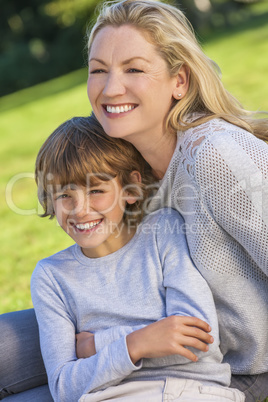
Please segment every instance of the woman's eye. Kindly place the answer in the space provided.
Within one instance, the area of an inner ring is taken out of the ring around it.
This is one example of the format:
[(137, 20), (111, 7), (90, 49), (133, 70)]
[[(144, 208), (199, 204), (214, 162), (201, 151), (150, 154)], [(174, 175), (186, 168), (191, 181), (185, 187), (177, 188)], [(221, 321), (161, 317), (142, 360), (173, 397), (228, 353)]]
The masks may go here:
[(106, 72), (102, 69), (95, 69), (91, 71), (90, 70), (90, 74), (98, 74)]
[(143, 71), (139, 69), (131, 68), (127, 70), (129, 71), (127, 72), (132, 73), (143, 73)]

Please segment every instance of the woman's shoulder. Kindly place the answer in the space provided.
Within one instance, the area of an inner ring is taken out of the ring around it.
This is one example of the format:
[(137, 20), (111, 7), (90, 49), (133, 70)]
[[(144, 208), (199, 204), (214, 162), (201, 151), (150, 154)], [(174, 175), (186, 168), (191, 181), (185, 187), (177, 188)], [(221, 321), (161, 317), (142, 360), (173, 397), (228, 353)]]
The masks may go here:
[(222, 141), (228, 145), (230, 139), (233, 139), (238, 142), (242, 140), (242, 138), (246, 138), (250, 139), (254, 141), (259, 141), (255, 136), (244, 129), (238, 126), (224, 120), (220, 118), (214, 118), (210, 120), (188, 129), (182, 133), (178, 133), (178, 137), (182, 148), (186, 149), (190, 149), (192, 154), (196, 150), (203, 147), (207, 143), (213, 141), (213, 137), (220, 137)]
[(224, 159), (227, 165), (233, 159), (238, 163), (246, 163), (247, 160), (263, 162), (263, 165), (267, 165), (268, 149), (268, 145), (263, 141), (254, 136), (253, 134), (238, 126), (219, 118), (215, 118), (197, 126), (189, 129), (184, 132), (182, 136), (178, 133), (179, 145), (179, 149), (183, 156), (183, 165), (187, 167), (187, 171), (193, 174), (196, 163), (208, 165), (208, 163), (217, 164), (217, 161)]

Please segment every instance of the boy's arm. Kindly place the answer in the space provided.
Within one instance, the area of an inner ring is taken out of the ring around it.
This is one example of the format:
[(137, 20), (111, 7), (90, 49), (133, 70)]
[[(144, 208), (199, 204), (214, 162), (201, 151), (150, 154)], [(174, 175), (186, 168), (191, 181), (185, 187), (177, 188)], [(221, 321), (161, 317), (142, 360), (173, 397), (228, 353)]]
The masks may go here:
[(141, 363), (138, 365), (134, 365), (129, 356), (125, 337), (121, 337), (116, 341), (106, 346), (98, 353), (91, 357), (83, 359), (77, 359), (75, 347), (75, 319), (71, 316), (66, 307), (58, 285), (47, 273), (39, 263), (32, 276), (31, 284), (32, 298), (39, 326), (40, 340), (41, 349), (47, 373), (50, 388), (54, 401), (58, 401), (71, 402), (80, 398), (82, 394), (87, 393), (107, 385), (115, 385), (131, 373), (141, 367)]
[[(174, 335), (178, 343), (176, 353), (180, 354), (185, 357), (193, 361), (196, 361), (196, 355), (190, 350), (185, 348), (185, 346), (192, 346), (197, 349), (204, 351), (207, 351), (207, 344), (213, 342), (213, 339), (209, 333), (211, 329), (207, 323), (195, 317), (189, 317), (177, 316), (167, 320), (165, 318), (149, 325), (123, 326), (111, 328), (94, 334), (89, 332), (82, 332), (76, 335), (77, 344), (76, 345), (76, 352), (78, 358), (90, 357), (97, 353), (104, 347), (118, 339), (122, 336), (125, 336), (135, 332), (134, 336), (128, 337), (128, 347), (131, 347), (131, 340), (136, 343), (136, 334), (138, 330), (144, 329), (150, 339), (149, 331), (152, 331), (152, 336), (158, 335), (160, 340), (164, 338), (160, 333), (161, 330), (165, 331), (165, 336), (168, 336), (169, 343), (171, 339)], [(97, 340), (101, 340), (105, 344), (101, 347)], [(172, 333), (169, 336), (167, 326)], [(140, 359), (136, 359), (132, 355), (132, 361)], [(161, 351), (161, 356), (166, 354), (162, 351)], [(141, 330), (138, 334), (142, 334)], [(105, 343), (105, 338), (108, 341)]]
[[(165, 318), (149, 325), (137, 326), (132, 327), (128, 326), (113, 327), (95, 334), (95, 343), (97, 352), (105, 345), (117, 339), (123, 335), (127, 335), (127, 342), (131, 358), (135, 362), (142, 358), (160, 357), (175, 354), (181, 355), (185, 363), (185, 358), (194, 361), (204, 352), (208, 350), (207, 344), (213, 343), (215, 337), (215, 348), (218, 348), (218, 325), (213, 298), (207, 283), (195, 267), (189, 255), (185, 235), (169, 229), (184, 227), (180, 225), (173, 225), (176, 219), (183, 221), (181, 217), (176, 211), (172, 212), (160, 217), (160, 226), (157, 238), (157, 242), (159, 250), (159, 255), (163, 269), (163, 282), (166, 289), (166, 315), (175, 317)], [(90, 350), (85, 339), (92, 335), (82, 334), (81, 341), (89, 354), (94, 353), (94, 348)], [(209, 333), (211, 329), (207, 323), (211, 324), (213, 337)], [(166, 233), (167, 229), (171, 233)]]
[[(196, 361), (195, 357), (200, 358), (204, 356), (204, 352), (207, 352), (205, 356), (208, 357), (213, 355), (212, 359), (220, 362), (222, 356), (219, 350), (219, 339), (217, 315), (211, 290), (206, 282), (194, 265), (190, 257), (185, 235), (176, 231), (174, 223), (177, 218), (180, 221), (176, 228), (182, 228), (183, 218), (175, 211), (168, 214), (162, 215), (159, 222), (159, 229), (157, 233), (157, 241), (161, 263), (163, 270), (163, 283), (166, 289), (166, 315), (169, 317), (143, 329), (137, 331), (127, 336), (127, 341), (131, 358), (134, 363), (142, 356), (151, 358), (172, 355), (176, 354), (176, 364), (186, 364), (191, 360)], [(213, 345), (204, 348), (204, 344), (200, 347), (199, 335), (200, 337), (200, 329), (196, 328), (192, 317), (196, 317), (206, 322), (211, 326), (212, 330), (211, 334), (214, 339)], [(189, 326), (187, 320), (191, 320)]]

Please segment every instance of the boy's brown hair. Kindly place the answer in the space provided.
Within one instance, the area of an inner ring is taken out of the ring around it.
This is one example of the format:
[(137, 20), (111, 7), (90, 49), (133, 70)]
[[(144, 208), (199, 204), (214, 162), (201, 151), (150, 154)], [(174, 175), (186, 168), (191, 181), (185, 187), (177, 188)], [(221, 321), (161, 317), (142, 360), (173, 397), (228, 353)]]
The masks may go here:
[[(51, 195), (58, 184), (63, 187), (72, 184), (85, 186), (97, 184), (100, 179), (106, 181), (117, 177), (122, 187), (127, 187), (127, 191), (132, 195), (137, 197), (137, 201), (131, 205), (127, 204), (125, 218), (140, 221), (143, 215), (143, 203), (149, 196), (151, 185), (155, 180), (150, 167), (133, 145), (124, 140), (109, 137), (93, 114), (88, 117), (74, 117), (60, 125), (47, 139), (41, 148), (37, 156), (35, 170), (35, 177), (38, 188), (38, 199), (44, 210), (42, 217), (49, 216), (53, 219), (54, 213)], [(130, 173), (135, 170), (140, 172), (142, 179), (142, 184), (130, 183)]]

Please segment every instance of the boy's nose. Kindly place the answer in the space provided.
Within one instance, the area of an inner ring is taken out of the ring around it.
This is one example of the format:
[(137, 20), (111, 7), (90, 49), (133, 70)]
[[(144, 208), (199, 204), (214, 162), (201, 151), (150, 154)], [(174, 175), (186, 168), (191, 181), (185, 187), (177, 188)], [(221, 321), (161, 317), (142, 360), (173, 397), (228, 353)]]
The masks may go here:
[(88, 198), (82, 194), (80, 196), (75, 199), (73, 205), (72, 214), (77, 216), (78, 217), (84, 216), (85, 215), (91, 210), (90, 203)]

